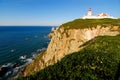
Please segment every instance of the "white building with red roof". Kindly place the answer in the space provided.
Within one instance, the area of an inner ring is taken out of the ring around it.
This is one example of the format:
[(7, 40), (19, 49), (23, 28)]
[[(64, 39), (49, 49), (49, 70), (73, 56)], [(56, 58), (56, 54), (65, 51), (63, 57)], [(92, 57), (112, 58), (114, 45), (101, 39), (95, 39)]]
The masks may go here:
[(89, 7), (87, 15), (83, 16), (82, 19), (98, 19), (107, 18), (118, 19), (116, 18), (111, 16), (106, 13), (96, 14), (98, 15), (92, 15), (92, 9), (90, 8)]

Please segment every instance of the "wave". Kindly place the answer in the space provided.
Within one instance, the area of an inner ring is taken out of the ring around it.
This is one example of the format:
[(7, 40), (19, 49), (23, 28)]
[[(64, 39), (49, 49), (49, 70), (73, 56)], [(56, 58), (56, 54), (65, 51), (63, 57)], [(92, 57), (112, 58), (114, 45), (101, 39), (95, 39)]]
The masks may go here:
[(36, 52), (38, 52), (38, 53), (44, 50), (46, 50), (46, 48), (41, 48), (43, 49), (37, 49)]
[[(19, 63), (8, 63), (1, 66), (0, 68), (4, 68), (7, 70), (2, 72), (4, 72), (3, 76), (4, 75), (3, 79), (6, 78), (4, 79), (8, 78), (7, 79), (13, 78), (11, 79), (18, 77), (20, 73), (24, 70), (25, 67), (29, 64), (36, 58), (38, 54), (44, 50), (46, 50), (46, 48), (40, 48), (42, 49), (37, 49), (36, 52), (32, 52), (31, 55), (31, 57), (27, 57), (27, 55), (25, 55), (19, 56), (19, 59), (17, 59), (21, 62)], [(19, 52), (19, 51), (18, 50), (18, 52)], [(23, 64), (20, 64), (21, 63)]]
[(14, 78), (18, 77), (20, 73), (24, 70), (25, 66), (26, 66), (32, 62), (33, 60), (33, 58), (28, 58), (24, 60), (26, 62), (22, 65), (19, 65), (19, 63), (11, 63), (5, 64), (0, 67), (0, 72), (4, 74), (0, 75), (1, 78), (2, 76), (2, 79), (8, 79), (12, 80)]

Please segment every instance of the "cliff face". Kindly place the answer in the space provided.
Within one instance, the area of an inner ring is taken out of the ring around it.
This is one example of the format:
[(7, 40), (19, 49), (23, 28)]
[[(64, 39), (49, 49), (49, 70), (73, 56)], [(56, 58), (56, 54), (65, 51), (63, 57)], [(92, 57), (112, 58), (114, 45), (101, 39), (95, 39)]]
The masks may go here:
[(119, 34), (119, 27), (117, 26), (109, 27), (111, 26), (106, 27), (98, 26), (95, 28), (96, 27), (81, 29), (69, 29), (65, 31), (64, 28), (62, 28), (56, 31), (55, 32), (52, 37), (51, 41), (47, 49), (47, 55), (43, 58), (45, 58), (45, 63), (47, 63), (49, 61), (54, 61), (56, 62), (66, 55), (71, 53), (74, 52), (79, 51), (81, 49), (80, 45), (81, 45), (85, 42), (97, 36), (106, 36), (104, 35), (114, 36)]
[(39, 55), (38, 56), (32, 63), (27, 66), (24, 72), (24, 76), (27, 76), (44, 68), (49, 65), (51, 65), (55, 63), (65, 56), (65, 55), (75, 52), (76, 52), (83, 48), (81, 47), (80, 47), (83, 43), (97, 36), (103, 36), (107, 35), (110, 36), (114, 36), (120, 34), (120, 27), (118, 26), (111, 26), (103, 27), (100, 25), (98, 25), (95, 27), (80, 29), (64, 29), (64, 27), (61, 27), (57, 29), (57, 30), (50, 34), (51, 38), (52, 37), (48, 47), (47, 50)]

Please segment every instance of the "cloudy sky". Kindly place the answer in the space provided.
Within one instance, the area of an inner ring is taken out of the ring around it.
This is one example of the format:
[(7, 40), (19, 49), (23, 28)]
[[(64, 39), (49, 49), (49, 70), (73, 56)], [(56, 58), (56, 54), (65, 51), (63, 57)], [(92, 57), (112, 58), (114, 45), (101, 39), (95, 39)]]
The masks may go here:
[(93, 12), (93, 14), (102, 13), (102, 12), (110, 14), (111, 16), (118, 17), (120, 18), (120, 0), (0, 0), (0, 23), (1, 27), (3, 25), (5, 26), (10, 25), (19, 25), (17, 26), (25, 25), (29, 26), (29, 25), (33, 26), (34, 25), (38, 26), (47, 25), (52, 25), (50, 26), (56, 25), (60, 25), (65, 22), (76, 19), (81, 17), (87, 13), (88, 8), (92, 8)]

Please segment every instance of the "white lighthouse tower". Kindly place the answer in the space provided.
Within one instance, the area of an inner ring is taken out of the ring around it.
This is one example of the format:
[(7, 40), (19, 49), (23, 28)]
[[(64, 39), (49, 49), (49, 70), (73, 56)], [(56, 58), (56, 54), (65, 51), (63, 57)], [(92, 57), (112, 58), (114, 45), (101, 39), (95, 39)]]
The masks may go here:
[(88, 10), (87, 16), (92, 16), (92, 9), (90, 7)]

